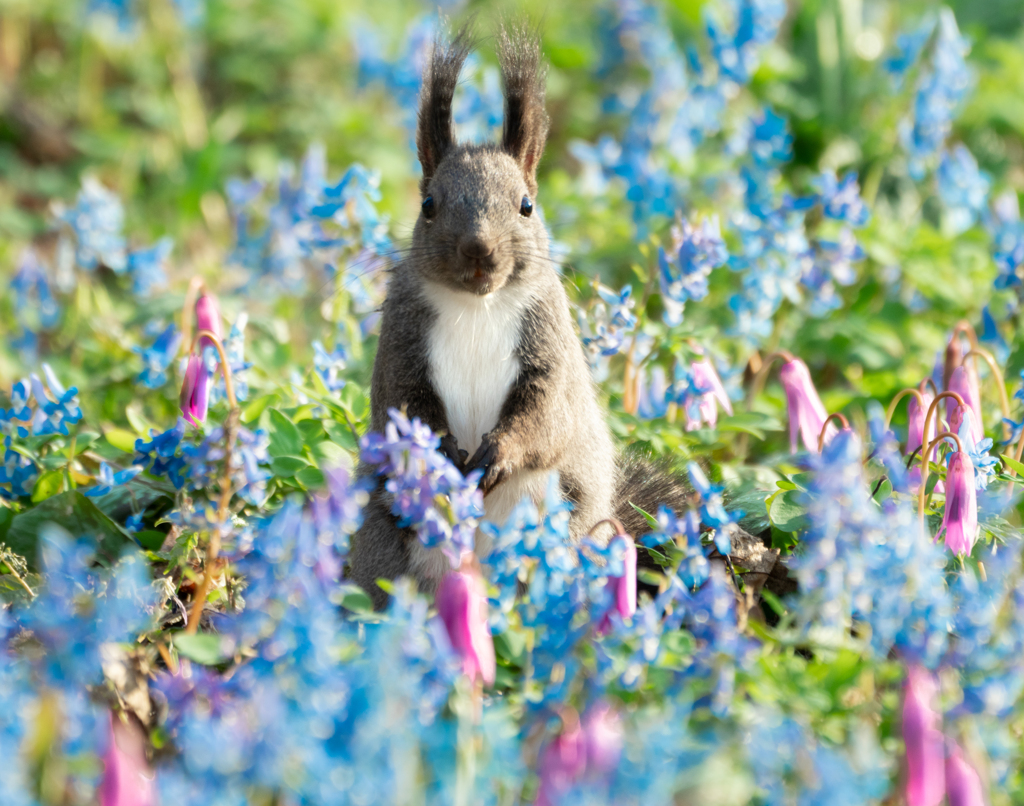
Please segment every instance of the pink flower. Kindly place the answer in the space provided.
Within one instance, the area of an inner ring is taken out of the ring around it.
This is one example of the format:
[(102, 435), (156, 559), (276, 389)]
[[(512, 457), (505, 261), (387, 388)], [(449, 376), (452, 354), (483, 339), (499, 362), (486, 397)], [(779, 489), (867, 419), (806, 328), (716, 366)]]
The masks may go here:
[(583, 719), (583, 731), (585, 736), (587, 756), (587, 771), (602, 774), (609, 774), (616, 769), (622, 752), (623, 738), (622, 722), (618, 712), (607, 702), (599, 701), (589, 708)]
[[(817, 453), (819, 435), (828, 415), (811, 379), (808, 368), (802, 360), (794, 358), (783, 365), (780, 370), (780, 378), (785, 390), (790, 428), (791, 453), (796, 453), (798, 432), (808, 452)], [(825, 440), (827, 442), (837, 433), (835, 428), (831, 423), (826, 431)]]
[(187, 420), (197, 426), (205, 420), (208, 408), (209, 398), (209, 386), (210, 374), (203, 361), (202, 357), (198, 355), (191, 355), (188, 362), (180, 394), (179, 401), (182, 413)]
[(946, 498), (942, 524), (936, 537), (936, 541), (945, 534), (945, 544), (955, 555), (970, 554), (978, 534), (977, 506), (974, 471), (970, 457), (963, 451), (956, 451), (950, 455), (946, 477)]
[(451, 572), (442, 578), (435, 599), (439, 615), (445, 626), (453, 649), (463, 660), (463, 673), (472, 679), (481, 678), (489, 685), (494, 683), (496, 671), (496, 659), (488, 619), (488, 604), (483, 582), (477, 570), (465, 561), (460, 570)]
[(941, 719), (931, 705), (938, 688), (935, 677), (923, 667), (911, 666), (908, 672), (902, 716), (902, 727), (905, 746), (907, 775), (906, 786), (907, 806), (937, 806), (942, 800), (945, 792), (943, 765), (944, 761), (944, 738), (940, 729)]
[[(223, 342), (222, 320), (218, 305), (214, 297), (207, 295), (202, 295), (196, 302), (195, 308), (197, 332), (201, 330), (207, 330), (213, 333), (219, 341)], [(202, 337), (200, 341), (200, 347), (214, 346), (208, 337)]]
[(611, 621), (610, 614), (612, 609), (616, 610), (622, 618), (629, 618), (635, 613), (636, 609), (637, 586), (636, 581), (637, 559), (637, 551), (633, 539), (628, 535), (617, 535), (612, 541), (619, 541), (624, 545), (623, 564), (623, 576), (609, 576), (605, 585), (612, 595), (614, 602), (613, 608), (609, 609), (604, 615), (598, 627), (598, 633), (607, 632), (611, 627)]
[(567, 723), (560, 734), (546, 746), (539, 763), (540, 784), (534, 806), (556, 806), (562, 802), (562, 797), (573, 785), (581, 779), (586, 769), (587, 759), (587, 740), (577, 715), (570, 709), (567, 717), (563, 717), (563, 721)]
[[(984, 438), (982, 415), (978, 382), (976, 376), (965, 367), (961, 365), (953, 370), (949, 383), (948, 390), (957, 393), (971, 409), (974, 415), (974, 420), (972, 436), (976, 443)], [(947, 402), (947, 419), (952, 420), (955, 408), (959, 404), (951, 397)]]
[(712, 428), (717, 423), (718, 403), (731, 416), (733, 412), (731, 403), (712, 362), (707, 359), (702, 359), (691, 364), (691, 370), (693, 381), (695, 386), (706, 391), (699, 398), (699, 403), (697, 409), (699, 416), (695, 418), (691, 416), (691, 404), (686, 404), (687, 421), (687, 431), (694, 430), (700, 427), (702, 421)]
[[(909, 455), (922, 446), (924, 439), (924, 423), (927, 411), (934, 399), (934, 395), (928, 391), (923, 391), (922, 395), (924, 402), (923, 406), (918, 403), (916, 396), (912, 396), (908, 404), (908, 434), (906, 452)], [(928, 441), (934, 438), (936, 432), (935, 421), (937, 415), (933, 413), (933, 422), (929, 425)]]
[(591, 706), (581, 721), (573, 709), (567, 709), (563, 714), (563, 727), (561, 733), (545, 747), (539, 763), (540, 785), (534, 806), (555, 806), (561, 803), (570, 789), (585, 778), (600, 779), (611, 775), (617, 767), (622, 753), (623, 734), (620, 716), (610, 704), (600, 701)]
[(954, 745), (953, 751), (946, 760), (945, 767), (945, 783), (950, 806), (985, 806), (984, 792), (979, 775), (971, 765), (963, 759), (960, 748)]
[(126, 724), (110, 715), (108, 739), (109, 746), (103, 758), (104, 770), (98, 793), (100, 806), (153, 806), (155, 799), (153, 783), (154, 775), (147, 764), (143, 736), (140, 729), (133, 723)]

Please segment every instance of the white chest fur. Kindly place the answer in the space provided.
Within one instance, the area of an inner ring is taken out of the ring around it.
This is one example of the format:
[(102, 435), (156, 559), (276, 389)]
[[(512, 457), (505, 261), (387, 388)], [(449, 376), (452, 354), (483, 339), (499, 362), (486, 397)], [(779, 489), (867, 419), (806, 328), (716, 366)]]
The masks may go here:
[(460, 448), (472, 454), (480, 444), (482, 436), (497, 424), (502, 406), (521, 369), (516, 354), (522, 318), (530, 301), (528, 295), (516, 288), (503, 288), (485, 297), (427, 284), (427, 296), (437, 315), (428, 338), (428, 358), (432, 383), (444, 405), (449, 427)]

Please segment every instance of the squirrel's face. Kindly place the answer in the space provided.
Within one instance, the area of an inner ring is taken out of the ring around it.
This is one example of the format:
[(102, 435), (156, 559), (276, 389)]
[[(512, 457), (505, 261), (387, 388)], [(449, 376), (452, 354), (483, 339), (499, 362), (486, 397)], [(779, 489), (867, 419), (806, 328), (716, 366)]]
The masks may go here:
[(537, 265), (548, 265), (548, 245), (546, 231), (538, 215), (534, 212), (535, 204), (520, 165), (513, 157), (496, 147), (457, 147), (448, 153), (425, 184), (421, 211), (414, 230), (412, 261), (425, 278), (451, 288), (483, 296), (497, 291), (511, 280)]

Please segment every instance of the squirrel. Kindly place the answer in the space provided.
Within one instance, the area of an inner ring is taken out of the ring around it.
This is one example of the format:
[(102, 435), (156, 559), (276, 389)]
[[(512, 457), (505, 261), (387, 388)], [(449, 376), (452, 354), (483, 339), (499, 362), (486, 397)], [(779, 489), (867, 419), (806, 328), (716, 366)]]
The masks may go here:
[[(614, 515), (634, 537), (651, 530), (633, 504), (652, 513), (661, 503), (682, 512), (689, 489), (683, 481), (639, 457), (618, 457), (571, 315), (569, 300), (550, 252), (546, 228), (535, 210), (537, 171), (549, 128), (539, 41), (524, 28), (501, 28), (498, 51), (505, 103), (501, 144), (459, 145), (453, 137), (452, 100), (461, 69), (472, 47), (465, 27), (447, 45), (436, 39), (421, 90), (416, 143), (423, 176), (420, 182), (421, 208), (406, 257), (392, 269), (385, 298), (370, 391), (372, 431), (384, 432), (390, 408), (403, 409), (443, 436), (440, 449), (465, 473), (480, 469), (486, 519), (501, 525), (524, 495), (542, 502), (550, 472), (558, 472), (562, 494), (571, 504), (570, 537), (578, 541), (596, 524)], [(364, 522), (354, 537), (349, 562), (349, 576), (366, 590), (378, 609), (388, 600), (375, 580), (411, 574), (424, 592), (432, 593), (451, 563), (439, 549), (425, 549), (409, 529), (398, 528), (385, 487), (378, 483), (364, 512)], [(485, 561), (489, 548), (485, 534), (477, 533), (477, 554)]]

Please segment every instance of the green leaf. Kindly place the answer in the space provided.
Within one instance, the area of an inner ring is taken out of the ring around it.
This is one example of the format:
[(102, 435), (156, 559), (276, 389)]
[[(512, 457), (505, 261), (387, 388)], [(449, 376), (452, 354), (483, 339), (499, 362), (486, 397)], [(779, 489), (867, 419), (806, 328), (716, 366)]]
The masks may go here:
[(40, 529), (45, 523), (54, 523), (63, 528), (76, 538), (90, 538), (97, 549), (98, 559), (113, 562), (130, 539), (127, 532), (98, 508), (91, 500), (78, 491), (69, 491), (48, 498), (33, 508), (14, 517), (7, 531), (6, 540), (11, 549), (26, 558), (32, 568), (36, 568), (38, 537)]
[(283, 478), (290, 478), (303, 469), (309, 467), (309, 463), (304, 458), (293, 456), (280, 456), (271, 460), (271, 469), (274, 475)]
[(358, 614), (367, 614), (373, 612), (373, 606), (372, 601), (367, 593), (361, 588), (355, 585), (349, 585), (341, 600), (341, 606), (348, 610)]
[(295, 478), (303, 487), (307, 489), (324, 487), (325, 479), (323, 472), (319, 469), (311, 466), (307, 466), (296, 473)]
[(717, 423), (717, 430), (724, 431), (744, 432), (758, 439), (765, 439), (765, 432), (782, 430), (782, 424), (776, 417), (760, 412), (739, 412), (731, 416), (720, 418)]
[(517, 666), (522, 666), (525, 660), (526, 636), (522, 633), (512, 630), (507, 630), (493, 637), (495, 650), (498, 656)]
[(208, 666), (220, 664), (230, 657), (229, 643), (220, 635), (209, 633), (190, 634), (184, 633), (176, 633), (172, 642), (180, 654), (199, 664)]
[(104, 433), (104, 437), (109, 444), (122, 451), (127, 452), (134, 452), (135, 443), (137, 439), (136, 434), (125, 429), (117, 428), (111, 428)]
[(269, 452), (271, 456), (296, 456), (302, 454), (303, 440), (297, 426), (280, 411), (272, 408), (269, 412), (270, 425), (269, 434)]
[(648, 524), (654, 529), (660, 528), (658, 522), (654, 516), (637, 506), (631, 502), (629, 502), (630, 506), (644, 517)]
[(277, 395), (271, 394), (267, 394), (259, 397), (248, 403), (242, 411), (241, 416), (241, 421), (247, 424), (258, 419), (262, 414), (275, 399)]
[(137, 542), (144, 548), (150, 551), (158, 551), (167, 537), (164, 533), (157, 530), (143, 530), (136, 533), (134, 536)]
[(64, 483), (64, 472), (62, 468), (61, 470), (54, 470), (40, 475), (34, 487), (32, 494), (32, 501), (37, 503), (53, 496), (62, 491)]
[(312, 451), (314, 456), (317, 460), (320, 467), (329, 469), (334, 468), (351, 466), (351, 456), (344, 448), (332, 441), (322, 441), (312, 446)]
[(779, 531), (790, 533), (806, 530), (809, 524), (804, 506), (798, 502), (799, 493), (795, 491), (787, 491), (775, 496), (769, 509), (769, 516), (772, 523)]
[(1020, 476), (1024, 476), (1024, 463), (1020, 462), (1008, 455), (1002, 455), (1001, 457), (1005, 465), (1010, 469), (1014, 470)]

